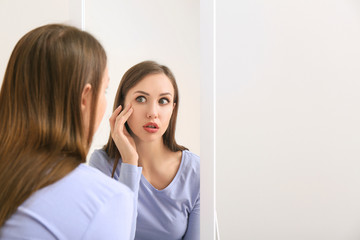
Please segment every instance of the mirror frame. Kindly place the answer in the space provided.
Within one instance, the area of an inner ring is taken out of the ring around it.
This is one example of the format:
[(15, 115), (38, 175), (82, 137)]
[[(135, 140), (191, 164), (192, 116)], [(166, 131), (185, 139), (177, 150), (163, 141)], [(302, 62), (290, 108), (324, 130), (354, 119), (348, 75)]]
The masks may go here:
[(200, 119), (200, 184), (201, 188), (200, 197), (201, 210), (200, 219), (200, 232), (201, 240), (215, 239), (216, 235), (216, 214), (215, 209), (216, 203), (215, 180), (216, 174), (215, 170), (216, 158), (216, 99), (216, 53), (215, 36), (216, 32), (215, 25), (215, 0), (200, 0), (200, 46), (201, 88), (201, 97), (200, 106), (201, 110)]

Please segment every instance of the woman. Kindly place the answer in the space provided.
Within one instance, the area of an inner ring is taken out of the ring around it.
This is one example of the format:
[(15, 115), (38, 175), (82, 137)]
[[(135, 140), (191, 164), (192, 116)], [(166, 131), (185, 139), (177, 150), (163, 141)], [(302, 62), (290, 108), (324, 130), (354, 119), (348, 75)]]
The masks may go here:
[(0, 96), (0, 238), (11, 239), (131, 239), (132, 219), (134, 215), (134, 194), (125, 186), (105, 176), (95, 169), (84, 164), (94, 133), (97, 129), (106, 109), (105, 91), (109, 82), (105, 50), (96, 39), (89, 34), (70, 26), (51, 24), (34, 29), (21, 38), (15, 47), (10, 58), (3, 81)]
[[(95, 150), (90, 159), (90, 165), (97, 168), (106, 174), (125, 184), (134, 191), (135, 195), (138, 199), (137, 208), (137, 222), (135, 239), (155, 239), (159, 240), (182, 239), (199, 239), (200, 190), (199, 165), (199, 157), (189, 151), (184, 147), (177, 144), (175, 140), (175, 127), (179, 103), (178, 90), (174, 76), (168, 68), (151, 61), (146, 61), (138, 64), (129, 69), (124, 75), (119, 86), (115, 100), (113, 113), (110, 119), (111, 135), (108, 142), (102, 150)], [(123, 106), (127, 106), (122, 111)]]

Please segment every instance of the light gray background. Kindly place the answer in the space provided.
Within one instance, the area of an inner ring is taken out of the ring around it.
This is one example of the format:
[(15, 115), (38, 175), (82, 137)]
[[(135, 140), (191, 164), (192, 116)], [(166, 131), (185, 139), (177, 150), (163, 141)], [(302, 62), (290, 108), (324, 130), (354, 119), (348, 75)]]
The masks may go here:
[(216, 68), (217, 74), (216, 105), (217, 117), (216, 174), (217, 208), (221, 239), (273, 240), (360, 240), (360, 8), (359, 1), (339, 0), (294, 1), (280, 0), (265, 1), (253, 0), (233, 1), (221, 0), (216, 2)]

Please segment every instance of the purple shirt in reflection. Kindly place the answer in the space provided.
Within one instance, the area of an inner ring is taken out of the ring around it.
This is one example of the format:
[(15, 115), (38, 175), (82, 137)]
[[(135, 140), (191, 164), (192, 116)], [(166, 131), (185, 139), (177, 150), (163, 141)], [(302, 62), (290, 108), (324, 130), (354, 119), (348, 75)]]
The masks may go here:
[[(138, 240), (152, 239), (161, 240), (183, 239), (188, 240), (200, 240), (200, 164), (199, 157), (190, 151), (183, 151), (180, 166), (172, 182), (164, 189), (158, 190), (150, 184), (142, 174), (142, 168), (132, 165), (124, 163), (120, 160), (114, 174), (114, 179), (123, 183), (135, 192), (135, 199), (138, 195), (138, 203), (134, 202), (137, 208), (137, 215), (135, 239)], [(98, 169), (107, 175), (111, 176), (114, 160), (109, 158), (105, 151), (101, 150), (96, 150), (91, 156), (89, 165)]]

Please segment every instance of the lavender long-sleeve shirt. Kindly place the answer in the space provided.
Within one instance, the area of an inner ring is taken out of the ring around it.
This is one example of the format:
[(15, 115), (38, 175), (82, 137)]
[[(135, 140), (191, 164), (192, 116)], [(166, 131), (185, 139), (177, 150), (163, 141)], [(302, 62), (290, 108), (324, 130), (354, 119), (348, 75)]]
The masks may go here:
[[(135, 239), (138, 240), (171, 240), (173, 239), (200, 240), (200, 165), (198, 156), (188, 151), (183, 151), (180, 166), (176, 175), (170, 184), (164, 189), (158, 190), (150, 184), (142, 174), (142, 168), (130, 164), (122, 163), (121, 158), (118, 164), (114, 175), (114, 179), (123, 183), (133, 190), (138, 199), (138, 203), (134, 202), (137, 208), (137, 218)], [(90, 159), (89, 165), (98, 169), (110, 177), (115, 159), (109, 159), (108, 155), (102, 150), (96, 150), (92, 155)]]
[(100, 171), (81, 163), (79, 166), (66, 176), (58, 181), (37, 191), (29, 197), (5, 223), (0, 230), (0, 239), (22, 239), (35, 240), (44, 239), (48, 240), (55, 239), (63, 240), (92, 239), (96, 240), (103, 239), (109, 239), (126, 240), (131, 239), (135, 229), (132, 221), (135, 212), (134, 205), (134, 194), (129, 188), (105, 176)]

